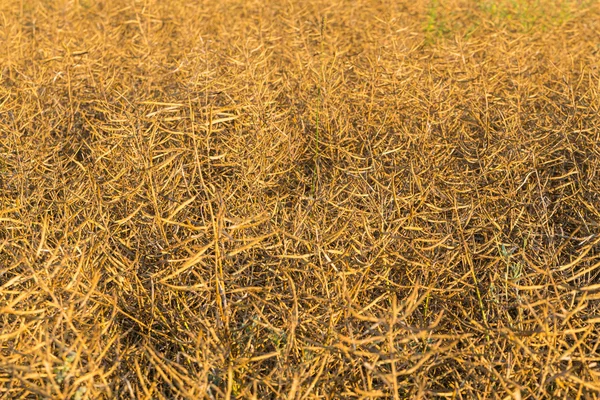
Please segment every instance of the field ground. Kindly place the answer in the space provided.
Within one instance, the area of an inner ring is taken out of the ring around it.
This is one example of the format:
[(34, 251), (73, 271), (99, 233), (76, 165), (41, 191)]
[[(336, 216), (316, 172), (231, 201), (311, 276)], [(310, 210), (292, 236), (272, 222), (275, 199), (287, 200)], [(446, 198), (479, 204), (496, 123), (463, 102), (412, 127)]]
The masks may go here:
[(0, 398), (55, 399), (310, 399), (314, 398), (585, 399), (600, 396), (600, 6), (596, 1), (454, 0), (385, 1), (173, 0), (4, 0), (0, 2)]

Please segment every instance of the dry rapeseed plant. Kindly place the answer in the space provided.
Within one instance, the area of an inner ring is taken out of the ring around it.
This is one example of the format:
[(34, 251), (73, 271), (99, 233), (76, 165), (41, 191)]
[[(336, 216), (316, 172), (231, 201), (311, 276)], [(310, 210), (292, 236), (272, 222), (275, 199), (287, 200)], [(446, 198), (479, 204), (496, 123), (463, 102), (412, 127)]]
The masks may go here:
[(410, 1), (362, 0), (350, 2), (229, 0), (210, 2), (138, 0), (0, 1), (0, 398), (74, 399), (323, 398), (497, 398), (501, 399), (596, 398), (599, 393), (600, 210), (599, 9), (596, 1)]

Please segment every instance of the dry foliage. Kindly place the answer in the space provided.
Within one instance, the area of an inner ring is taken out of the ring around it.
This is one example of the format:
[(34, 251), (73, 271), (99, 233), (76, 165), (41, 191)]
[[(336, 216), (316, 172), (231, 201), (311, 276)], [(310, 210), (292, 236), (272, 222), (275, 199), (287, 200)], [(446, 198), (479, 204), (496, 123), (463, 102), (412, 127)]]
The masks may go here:
[(600, 390), (600, 279), (600, 70), (600, 10), (595, 1), (384, 1), (286, 1), (233, 0), (192, 2), (181, 0), (4, 0), (0, 4), (0, 398), (111, 399), (288, 398), (496, 398), (500, 399), (595, 398)]

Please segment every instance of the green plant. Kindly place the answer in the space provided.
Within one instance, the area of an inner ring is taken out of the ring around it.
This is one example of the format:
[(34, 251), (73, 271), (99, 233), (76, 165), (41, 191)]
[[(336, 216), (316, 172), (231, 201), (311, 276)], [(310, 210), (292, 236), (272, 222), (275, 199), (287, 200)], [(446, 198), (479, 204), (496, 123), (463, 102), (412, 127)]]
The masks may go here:
[(443, 36), (449, 32), (449, 29), (447, 25), (443, 15), (441, 14), (441, 10), (439, 0), (431, 0), (427, 9), (427, 17), (424, 29), (426, 34), (426, 40), (431, 43), (437, 38)]
[(76, 353), (70, 352), (65, 358), (64, 362), (58, 366), (54, 368), (55, 379), (57, 383), (62, 384), (65, 379), (71, 371), (72, 365), (76, 357)]

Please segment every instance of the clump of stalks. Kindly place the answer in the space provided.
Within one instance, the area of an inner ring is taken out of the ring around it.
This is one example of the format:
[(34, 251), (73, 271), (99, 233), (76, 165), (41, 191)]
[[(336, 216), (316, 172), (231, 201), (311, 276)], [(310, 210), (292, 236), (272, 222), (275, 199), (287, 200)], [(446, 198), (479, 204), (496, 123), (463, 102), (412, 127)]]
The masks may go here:
[(595, 34), (600, 8), (596, 2), (499, 0), (495, 1), (325, 2), (314, 0), (298, 2), (235, 0), (209, 1), (107, 0), (0, 1), (0, 399), (148, 399), (485, 398), (496, 399), (596, 398), (600, 392), (598, 357), (600, 225), (600, 54)]

